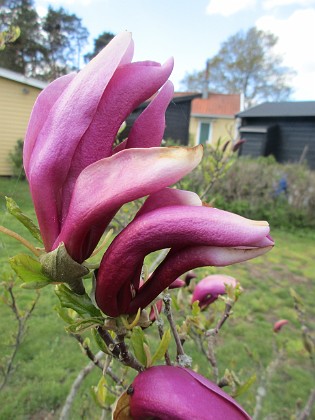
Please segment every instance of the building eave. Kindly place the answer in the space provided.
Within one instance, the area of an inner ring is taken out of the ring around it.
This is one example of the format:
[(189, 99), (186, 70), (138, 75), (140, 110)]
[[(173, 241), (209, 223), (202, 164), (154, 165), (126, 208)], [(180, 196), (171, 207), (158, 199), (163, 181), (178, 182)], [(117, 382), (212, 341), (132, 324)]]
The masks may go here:
[(10, 70), (2, 68), (0, 68), (0, 77), (20, 83), (26, 85), (41, 89), (44, 89), (48, 84), (48, 83), (34, 78), (30, 78), (16, 72), (14, 72)]

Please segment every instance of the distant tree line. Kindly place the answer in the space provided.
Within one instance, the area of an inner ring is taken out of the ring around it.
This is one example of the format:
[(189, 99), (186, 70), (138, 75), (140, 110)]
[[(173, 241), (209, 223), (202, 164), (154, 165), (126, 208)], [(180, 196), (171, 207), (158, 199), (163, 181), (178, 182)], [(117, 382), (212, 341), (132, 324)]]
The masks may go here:
[[(6, 43), (0, 54), (0, 66), (27, 76), (50, 81), (60, 76), (79, 69), (82, 57), (82, 52), (88, 41), (89, 31), (82, 25), (82, 20), (74, 14), (68, 12), (62, 7), (55, 9), (51, 6), (48, 7), (47, 13), (44, 17), (40, 18), (35, 8), (33, 0), (0, 0), (0, 34), (6, 34), (12, 32), (12, 28), (19, 28), (19, 35), (15, 41)], [(83, 57), (85, 61), (90, 61), (115, 35), (111, 33), (105, 32), (94, 40), (94, 50)]]

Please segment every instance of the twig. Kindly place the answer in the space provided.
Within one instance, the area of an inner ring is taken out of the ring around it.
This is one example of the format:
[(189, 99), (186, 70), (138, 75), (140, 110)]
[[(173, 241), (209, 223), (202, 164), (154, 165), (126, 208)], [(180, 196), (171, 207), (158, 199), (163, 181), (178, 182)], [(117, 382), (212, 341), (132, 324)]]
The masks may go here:
[(7, 382), (12, 371), (14, 361), (19, 348), (21, 344), (26, 331), (26, 324), (33, 311), (34, 310), (40, 296), (40, 295), (37, 291), (37, 295), (32, 304), (29, 310), (25, 312), (24, 316), (21, 316), (18, 306), (17, 307), (15, 296), (13, 290), (13, 283), (6, 286), (12, 303), (8, 303), (8, 307), (9, 306), (13, 312), (17, 321), (18, 325), (17, 333), (15, 337), (15, 341), (13, 345), (13, 351), (9, 358), (6, 368), (3, 369), (4, 378), (0, 386), (0, 391), (3, 389)]
[(175, 341), (177, 349), (177, 360), (180, 365), (184, 367), (190, 367), (192, 362), (192, 361), (191, 357), (185, 354), (179, 335), (174, 321), (173, 316), (171, 309), (171, 298), (169, 294), (165, 294), (163, 298), (164, 303), (165, 307), (164, 311), (165, 313), (171, 328)]
[(129, 352), (127, 347), (124, 341), (124, 334), (117, 335), (117, 341), (114, 341), (110, 334), (102, 327), (98, 327), (97, 330), (101, 337), (105, 343), (112, 356), (120, 361), (125, 365), (131, 367), (139, 372), (144, 371), (144, 366)]
[(233, 305), (229, 303), (226, 303), (224, 313), (223, 315), (216, 326), (214, 331), (216, 335), (217, 335), (219, 331), (222, 327), (226, 321), (229, 317), (230, 316)]
[(117, 339), (118, 341), (116, 345), (119, 349), (120, 354), (119, 356), (119, 360), (124, 364), (131, 367), (139, 372), (140, 372), (144, 371), (145, 367), (129, 352), (126, 344), (124, 340), (125, 336), (123, 335), (117, 335)]
[(310, 393), (310, 395), (306, 404), (304, 408), (297, 418), (297, 420), (306, 420), (310, 418), (312, 408), (315, 403), (315, 389), (312, 389)]
[(32, 252), (35, 256), (39, 256), (41, 253), (41, 251), (40, 251), (34, 247), (31, 243), (21, 236), (15, 232), (8, 229), (3, 226), (0, 226), (0, 232), (1, 232), (15, 239), (21, 243)]
[(94, 357), (93, 355), (93, 360), (89, 362), (87, 366), (82, 369), (77, 376), (72, 385), (63, 407), (60, 415), (59, 420), (68, 420), (69, 418), (71, 409), (75, 398), (83, 381), (88, 374), (92, 371), (95, 366), (99, 366), (101, 359), (104, 355), (103, 351), (99, 351)]
[(210, 363), (212, 367), (215, 380), (216, 383), (220, 382), (219, 381), (219, 371), (217, 363), (217, 359), (216, 359), (214, 347), (215, 347), (215, 336), (211, 335), (208, 338), (208, 349), (206, 354), (207, 356), (207, 358)]
[(100, 358), (95, 355), (94, 354), (90, 348), (85, 342), (84, 344), (84, 340), (81, 335), (77, 334), (71, 334), (71, 336), (75, 338), (79, 343), (84, 351), (86, 355), (94, 364), (96, 366), (102, 370), (103, 371), (104, 366), (100, 359), (102, 358)]
[[(154, 313), (156, 320), (156, 322), (158, 329), (160, 339), (162, 339), (162, 338), (164, 334), (163, 321), (160, 316), (159, 312), (157, 308), (157, 305), (154, 303), (153, 305)], [(164, 355), (165, 361), (167, 365), (172, 365), (168, 350), (167, 349)]]

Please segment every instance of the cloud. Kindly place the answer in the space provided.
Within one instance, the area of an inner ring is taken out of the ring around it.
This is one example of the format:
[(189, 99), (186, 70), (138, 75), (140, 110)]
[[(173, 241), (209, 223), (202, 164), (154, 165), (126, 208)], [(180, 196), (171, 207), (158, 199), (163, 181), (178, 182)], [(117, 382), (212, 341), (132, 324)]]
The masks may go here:
[(230, 16), (237, 13), (242, 10), (254, 7), (256, 4), (256, 0), (210, 0), (206, 10), (207, 14), (213, 15), (215, 14), (225, 16)]
[(283, 55), (283, 64), (296, 70), (297, 74), (292, 81), (296, 92), (293, 98), (301, 100), (315, 100), (315, 57), (313, 53), (314, 49), (315, 29), (315, 8), (308, 9), (299, 9), (294, 12), (286, 19), (280, 19), (270, 15), (259, 18), (256, 23), (257, 28), (274, 33), (278, 38), (278, 42), (275, 48), (277, 53)]
[(273, 8), (284, 6), (293, 5), (301, 7), (310, 6), (314, 4), (315, 4), (315, 0), (263, 0), (262, 3), (262, 7), (266, 10), (275, 9)]

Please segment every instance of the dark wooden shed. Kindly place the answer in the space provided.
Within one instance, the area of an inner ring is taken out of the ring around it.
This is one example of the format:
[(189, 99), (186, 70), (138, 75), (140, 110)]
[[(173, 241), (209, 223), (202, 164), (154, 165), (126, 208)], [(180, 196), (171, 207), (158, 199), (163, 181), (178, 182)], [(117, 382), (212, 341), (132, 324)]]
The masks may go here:
[[(164, 134), (164, 140), (171, 139), (182, 145), (188, 145), (189, 139), (189, 126), (192, 100), (202, 96), (198, 93), (179, 92), (175, 94), (166, 111), (165, 117), (166, 121), (166, 128)], [(127, 126), (123, 133), (123, 137), (127, 137), (130, 129), (136, 119), (151, 101), (149, 100), (140, 105), (137, 109), (135, 109), (126, 121)]]
[(278, 162), (296, 162), (305, 159), (308, 165), (311, 169), (315, 169), (315, 101), (303, 102), (267, 102), (239, 113), (235, 116), (241, 118), (241, 124), (239, 129), (241, 139), (246, 140), (240, 149), (240, 155), (249, 155), (254, 157), (263, 156), (274, 155)]

